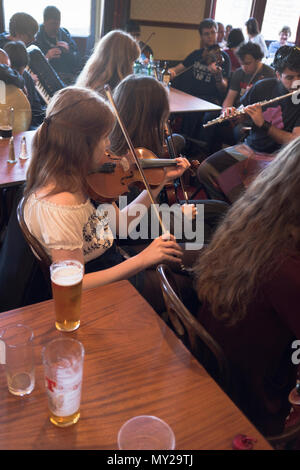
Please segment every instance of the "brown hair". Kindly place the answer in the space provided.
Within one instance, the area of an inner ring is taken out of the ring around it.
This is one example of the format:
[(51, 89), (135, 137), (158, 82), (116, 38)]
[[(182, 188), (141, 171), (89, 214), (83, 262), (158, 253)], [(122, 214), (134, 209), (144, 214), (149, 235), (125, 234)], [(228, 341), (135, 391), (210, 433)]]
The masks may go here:
[[(115, 90), (113, 95), (116, 106), (131, 139), (135, 147), (144, 147), (152, 151), (159, 156), (162, 151), (164, 126), (169, 114), (169, 105), (167, 92), (164, 86), (154, 78), (140, 75), (130, 75), (121, 82)], [(118, 123), (116, 122), (110, 137), (112, 151), (117, 155), (121, 155), (127, 152), (128, 148)]]
[(246, 316), (248, 306), (257, 294), (259, 289), (279, 267), (282, 260), (287, 256), (292, 256), (299, 253), (300, 229), (300, 136), (282, 149), (272, 162), (252, 183), (243, 195), (236, 201), (215, 233), (211, 242), (197, 261), (194, 268), (199, 299), (209, 304), (212, 314), (217, 318), (226, 320), (230, 323), (235, 323)]
[(140, 49), (138, 44), (134, 38), (129, 34), (120, 30), (114, 30), (105, 35), (98, 43), (95, 47), (94, 51), (77, 79), (76, 85), (91, 88), (101, 93), (105, 84), (109, 84), (112, 89), (124, 78), (133, 72), (133, 66), (134, 62), (140, 55)]
[(56, 93), (48, 106), (46, 119), (36, 132), (33, 142), (33, 153), (28, 171), (25, 192), (26, 198), (38, 188), (51, 183), (55, 186), (51, 193), (53, 194), (64, 191), (70, 192), (85, 191), (85, 178), (91, 168), (95, 149), (101, 139), (108, 135), (113, 126), (114, 116), (108, 104), (95, 91), (77, 87), (69, 87), (61, 90)]

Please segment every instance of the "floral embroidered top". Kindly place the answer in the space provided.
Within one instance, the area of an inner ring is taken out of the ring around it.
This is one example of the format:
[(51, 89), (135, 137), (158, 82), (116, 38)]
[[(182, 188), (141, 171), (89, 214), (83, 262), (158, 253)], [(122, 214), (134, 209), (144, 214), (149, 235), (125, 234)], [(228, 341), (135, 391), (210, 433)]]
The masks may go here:
[(102, 209), (95, 209), (89, 199), (85, 203), (77, 205), (61, 205), (39, 198), (32, 194), (28, 199), (25, 205), (24, 212), (25, 221), (30, 231), (40, 242), (48, 253), (53, 249), (61, 249), (68, 250), (83, 249), (84, 261), (87, 262), (100, 256), (113, 245), (114, 239), (113, 234), (109, 226), (107, 215)]

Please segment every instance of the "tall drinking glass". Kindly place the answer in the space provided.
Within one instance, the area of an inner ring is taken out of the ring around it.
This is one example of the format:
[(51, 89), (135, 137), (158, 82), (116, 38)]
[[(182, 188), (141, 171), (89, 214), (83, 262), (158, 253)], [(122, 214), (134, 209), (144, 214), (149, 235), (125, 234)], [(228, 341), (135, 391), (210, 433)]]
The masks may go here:
[(81, 342), (69, 338), (63, 337), (52, 341), (45, 346), (42, 353), (43, 359), (46, 391), (48, 399), (48, 405), (50, 413), (50, 421), (57, 426), (62, 427), (66, 427), (76, 423), (79, 419), (80, 415), (80, 409), (81, 393), (83, 370), (84, 348)]
[(14, 110), (11, 106), (2, 104), (0, 104), (0, 139), (8, 139), (12, 137), (13, 124), (14, 120)]
[(5, 350), (4, 357), (5, 370), (9, 392), (13, 394), (13, 395), (22, 396), (29, 394), (33, 391), (35, 384), (34, 356), (33, 345), (33, 332), (30, 327), (22, 324), (12, 324), (4, 329), (1, 334), (1, 341), (3, 341)]
[(79, 261), (73, 260), (67, 260), (54, 263), (50, 266), (50, 271), (53, 297), (54, 301), (56, 320), (55, 325), (58, 330), (68, 332), (76, 330), (80, 325), (81, 298), (82, 290), (82, 282), (84, 271), (84, 266)]

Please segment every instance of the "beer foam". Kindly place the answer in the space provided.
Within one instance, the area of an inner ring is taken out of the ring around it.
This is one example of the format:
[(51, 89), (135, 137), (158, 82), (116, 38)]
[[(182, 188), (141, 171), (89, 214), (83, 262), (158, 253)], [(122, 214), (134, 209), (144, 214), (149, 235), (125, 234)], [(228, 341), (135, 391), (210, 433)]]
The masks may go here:
[(77, 284), (82, 280), (83, 276), (83, 275), (82, 271), (80, 267), (73, 265), (75, 266), (63, 266), (58, 268), (53, 272), (51, 276), (51, 280), (56, 284), (62, 286), (69, 286)]

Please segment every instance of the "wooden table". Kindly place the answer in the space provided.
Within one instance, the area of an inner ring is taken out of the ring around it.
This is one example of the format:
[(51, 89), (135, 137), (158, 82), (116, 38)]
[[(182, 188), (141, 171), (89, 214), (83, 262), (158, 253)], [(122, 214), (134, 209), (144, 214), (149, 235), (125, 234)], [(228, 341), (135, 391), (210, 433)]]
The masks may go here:
[(117, 434), (122, 424), (131, 417), (143, 414), (155, 415), (166, 421), (172, 428), (176, 437), (176, 449), (231, 449), (232, 438), (238, 433), (244, 433), (258, 439), (255, 449), (272, 449), (266, 441), (227, 397), (148, 304), (126, 280), (84, 292), (83, 298), (81, 327), (75, 332), (63, 334), (81, 341), (85, 348), (85, 354), (81, 416), (78, 423), (68, 428), (58, 428), (49, 422), (41, 359), (42, 346), (52, 339), (64, 335), (54, 328), (53, 301), (49, 301), (1, 314), (0, 328), (15, 322), (22, 322), (32, 327), (35, 335), (36, 386), (31, 395), (22, 398), (13, 396), (8, 392), (3, 366), (0, 372), (0, 449), (117, 449)]
[(25, 182), (26, 178), (26, 174), (30, 160), (31, 159), (23, 160), (19, 160), (19, 158), (21, 147), (21, 140), (23, 136), (25, 136), (27, 145), (28, 154), (31, 155), (31, 147), (32, 141), (35, 131), (27, 131), (14, 135), (14, 144), (16, 160), (16, 163), (12, 164), (7, 162), (9, 155), (9, 139), (0, 140), (0, 188), (18, 185), (19, 184)]
[(202, 99), (196, 97), (174, 88), (170, 88), (169, 93), (169, 97), (170, 113), (196, 112), (217, 111), (223, 109), (219, 106)]

